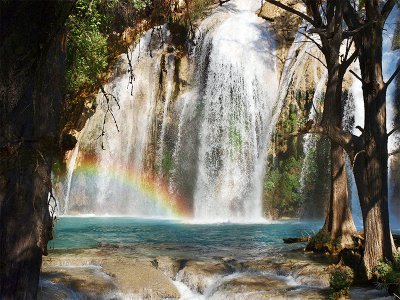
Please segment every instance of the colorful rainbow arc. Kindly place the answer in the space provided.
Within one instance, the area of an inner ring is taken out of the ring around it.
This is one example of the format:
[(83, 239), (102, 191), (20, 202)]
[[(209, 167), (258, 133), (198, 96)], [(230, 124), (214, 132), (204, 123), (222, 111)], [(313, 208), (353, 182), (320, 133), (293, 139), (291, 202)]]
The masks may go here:
[(87, 158), (79, 163), (74, 172), (88, 176), (94, 176), (106, 173), (110, 178), (129, 187), (137, 190), (144, 194), (149, 199), (155, 203), (160, 208), (174, 217), (181, 219), (186, 219), (191, 217), (191, 210), (186, 200), (182, 197), (175, 195), (170, 192), (167, 184), (161, 180), (156, 178), (151, 174), (141, 174), (140, 176), (136, 174), (133, 169), (124, 169), (118, 166), (114, 166), (105, 168), (100, 167), (95, 159), (87, 159)]

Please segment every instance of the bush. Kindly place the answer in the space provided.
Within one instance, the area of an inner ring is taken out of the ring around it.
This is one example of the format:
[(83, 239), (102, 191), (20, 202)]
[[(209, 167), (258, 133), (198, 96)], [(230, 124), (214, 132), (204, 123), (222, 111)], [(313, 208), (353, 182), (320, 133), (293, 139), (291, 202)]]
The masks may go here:
[(332, 299), (338, 299), (344, 296), (347, 296), (349, 292), (349, 289), (352, 284), (354, 279), (354, 275), (353, 271), (350, 267), (344, 266), (334, 266), (331, 271), (330, 274), (330, 286), (331, 294), (329, 298)]
[(380, 261), (375, 267), (373, 271), (373, 277), (377, 282), (379, 287), (386, 290), (390, 294), (400, 294), (400, 264), (399, 257), (395, 257), (394, 262)]
[(93, 85), (97, 82), (98, 75), (106, 70), (108, 56), (107, 37), (101, 30), (109, 20), (106, 16), (100, 13), (98, 9), (99, 1), (90, 2), (86, 0), (78, 0), (74, 12), (67, 21), (68, 30), (67, 63), (66, 79), (68, 92), (74, 92), (86, 85)]

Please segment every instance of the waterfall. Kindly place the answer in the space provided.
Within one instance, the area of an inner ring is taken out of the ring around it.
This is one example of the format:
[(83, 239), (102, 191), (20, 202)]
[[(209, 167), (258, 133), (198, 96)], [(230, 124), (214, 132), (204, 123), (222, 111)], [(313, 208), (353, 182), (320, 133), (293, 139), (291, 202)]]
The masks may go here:
[[(129, 62), (127, 57), (121, 56), (109, 82), (104, 85), (104, 90), (115, 98), (111, 97), (109, 103), (100, 92), (96, 100), (97, 106), (95, 114), (88, 120), (80, 140), (80, 147), (75, 149), (79, 161), (74, 172), (68, 173), (69, 190), (65, 205), (70, 213), (116, 214), (158, 217), (172, 217), (169, 207), (177, 201), (185, 201), (196, 221), (203, 222), (239, 221), (250, 222), (262, 220), (262, 189), (268, 142), (279, 113), (283, 96), (278, 94), (278, 80), (275, 57), (275, 42), (266, 22), (256, 15), (260, 1), (233, 0), (214, 10), (212, 14), (201, 22), (189, 59), (187, 83), (183, 84), (179, 77), (183, 71), (176, 50), (170, 43), (170, 34), (165, 26), (157, 27), (146, 32), (130, 55), (133, 74), (128, 70)], [(154, 198), (159, 196), (163, 199), (157, 202)], [(169, 188), (164, 186), (169, 180)], [(102, 135), (103, 122), (105, 130)]]
[[(245, 222), (262, 220), (262, 183), (268, 142), (277, 110), (277, 96), (278, 84), (273, 40), (265, 22), (254, 14), (258, 7), (259, 1), (232, 1), (202, 23), (193, 58), (199, 62), (194, 77), (195, 85), (192, 93), (196, 95), (195, 103), (188, 97), (182, 99), (186, 102), (182, 111), (180, 127), (196, 126), (195, 137), (186, 137), (194, 132), (181, 132), (180, 144), (193, 139), (198, 145), (195, 170), (196, 182), (193, 188), (193, 206), (195, 220), (203, 222), (240, 221)], [(190, 101), (193, 109), (186, 109)], [(182, 144), (176, 146), (182, 151)], [(183, 156), (178, 155), (178, 160)]]
[[(305, 156), (301, 172), (300, 179), (300, 191), (304, 198), (306, 193), (305, 188), (307, 184), (307, 178), (312, 172), (311, 168), (313, 161), (315, 158), (312, 154), (312, 150), (316, 150), (318, 136), (309, 134), (304, 136), (303, 152), (305, 153)], [(327, 70), (320, 79), (315, 78), (316, 85), (314, 94), (312, 102), (313, 106), (310, 111), (309, 115), (308, 120), (316, 120), (317, 113), (315, 110), (316, 108), (321, 106), (321, 101), (323, 101), (326, 86), (327, 76)]]
[[(382, 59), (383, 65), (383, 73), (385, 81), (392, 75), (399, 63), (400, 51), (399, 49), (393, 49), (394, 36), (399, 16), (399, 8), (395, 5), (385, 24), (383, 38), (383, 55)], [(389, 203), (390, 219), (392, 227), (400, 228), (400, 198), (399, 194), (400, 188), (400, 182), (395, 178), (398, 178), (399, 167), (400, 163), (392, 156), (389, 160), (389, 196), (388, 194)], [(396, 84), (396, 80), (394, 80), (387, 90), (387, 126), (388, 132), (393, 128), (398, 125), (399, 112), (398, 103), (395, 99), (396, 93), (396, 89), (400, 89)], [(391, 135), (388, 140), (388, 149), (389, 153), (399, 148), (400, 146), (400, 135), (398, 131)]]
[(157, 153), (157, 165), (159, 169), (158, 174), (161, 175), (162, 171), (163, 160), (165, 139), (167, 125), (168, 119), (168, 111), (172, 95), (173, 90), (175, 65), (175, 56), (172, 54), (168, 54), (166, 57), (166, 66), (167, 80), (166, 93), (163, 110), (162, 119), (161, 132), (160, 134), (159, 145)]
[[(345, 102), (343, 122), (344, 129), (351, 132), (352, 134), (359, 135), (360, 133), (356, 127), (357, 126), (363, 127), (364, 121), (364, 103), (362, 91), (362, 84), (353, 74), (351, 77), (351, 86), (348, 92), (348, 96)], [(363, 225), (362, 215), (359, 197), (352, 167), (348, 156), (346, 159), (346, 167), (348, 179), (350, 196), (351, 198), (351, 209), (354, 222), (357, 228), (361, 228)], [(352, 64), (352, 69), (359, 75), (360, 71), (358, 63)]]
[[(132, 73), (129, 69), (128, 57), (124, 55), (120, 57), (112, 78), (103, 88), (109, 95), (109, 104), (102, 93), (98, 93), (96, 113), (86, 122), (84, 132), (80, 138), (81, 148), (83, 153), (82, 164), (75, 173), (76, 178), (71, 196), (74, 195), (74, 213), (109, 214), (126, 214), (142, 216), (164, 216), (169, 213), (155, 200), (151, 192), (153, 176), (149, 166), (149, 160), (156, 155), (156, 145), (152, 144), (157, 135), (154, 124), (157, 112), (157, 107), (162, 106), (164, 81), (170, 81), (173, 71), (173, 56), (164, 56), (166, 44), (169, 34), (165, 27), (161, 25), (146, 32), (129, 55), (132, 67)], [(169, 80), (163, 78), (162, 62), (167, 59), (166, 67)], [(165, 110), (168, 110), (168, 102), (171, 95), (171, 90), (165, 98)], [(105, 131), (102, 136), (103, 122)]]
[(64, 208), (63, 213), (66, 214), (68, 213), (68, 207), (70, 195), (72, 179), (72, 176), (75, 168), (76, 160), (78, 155), (79, 149), (79, 140), (76, 144), (68, 163), (67, 172), (67, 176), (66, 181), (67, 179), (67, 185), (64, 202)]

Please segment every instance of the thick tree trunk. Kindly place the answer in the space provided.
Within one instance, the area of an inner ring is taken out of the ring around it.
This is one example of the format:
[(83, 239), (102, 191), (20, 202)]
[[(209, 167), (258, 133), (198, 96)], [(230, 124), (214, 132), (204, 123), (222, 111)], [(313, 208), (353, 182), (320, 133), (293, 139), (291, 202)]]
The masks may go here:
[[(331, 191), (329, 209), (326, 218), (324, 226), (322, 230), (329, 233), (331, 241), (335, 241), (335, 244), (339, 246), (337, 250), (339, 251), (344, 248), (353, 246), (352, 235), (356, 233), (356, 229), (351, 212), (349, 208), (349, 197), (345, 155), (344, 149), (336, 143), (331, 140), (331, 149), (330, 153), (331, 161)], [(324, 106), (324, 124), (328, 127), (332, 125), (342, 127), (342, 89), (343, 75), (340, 71), (340, 66), (338, 61), (340, 42), (338, 42), (338, 45), (329, 51), (331, 61), (328, 61), (328, 77), (326, 99), (328, 100)]]
[(381, 16), (370, 12), (368, 17), (372, 20), (378, 18), (379, 21), (369, 26), (365, 31), (359, 41), (360, 53), (360, 65), (363, 81), (363, 91), (365, 111), (365, 123), (364, 134), (365, 150), (361, 158), (364, 167), (363, 178), (359, 180), (364, 182), (364, 186), (358, 188), (363, 190), (360, 198), (364, 224), (365, 238), (364, 266), (368, 278), (371, 278), (371, 272), (374, 267), (383, 257), (392, 261), (394, 245), (390, 230), (389, 222), (388, 199), (388, 158), (386, 120), (386, 89), (382, 74), (382, 27), (380, 17)]
[(325, 222), (324, 229), (330, 233), (330, 237), (332, 241), (340, 241), (340, 248), (352, 247), (353, 243), (352, 236), (357, 232), (349, 206), (349, 199), (347, 175), (345, 157), (345, 153), (342, 147), (335, 143), (331, 142), (331, 167), (331, 174), (332, 180), (331, 184), (330, 209)]
[(73, 1), (17, 1), (7, 2), (1, 1), (1, 18), (0, 57), (1, 61), (0, 78), (0, 221), (0, 299), (36, 299), (42, 254), (47, 254), (47, 241), (51, 239), (52, 221), (48, 207), (48, 198), (51, 191), (51, 178), (52, 157), (59, 149), (59, 130), (58, 126), (63, 97), (64, 67), (64, 53), (62, 28), (69, 11), (73, 5)]

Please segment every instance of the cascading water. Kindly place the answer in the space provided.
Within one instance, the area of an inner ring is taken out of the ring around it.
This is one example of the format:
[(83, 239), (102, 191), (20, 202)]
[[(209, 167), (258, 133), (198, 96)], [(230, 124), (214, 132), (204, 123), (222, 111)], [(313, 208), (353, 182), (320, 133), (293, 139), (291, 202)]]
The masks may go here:
[[(197, 83), (194, 88), (196, 96), (194, 118), (192, 109), (186, 109), (181, 118), (184, 126), (196, 126), (199, 130), (195, 133), (198, 146), (196, 181), (193, 192), (194, 219), (203, 222), (236, 221), (256, 221), (262, 219), (262, 183), (267, 146), (276, 111), (278, 82), (274, 54), (274, 43), (265, 23), (254, 14), (260, 1), (233, 1), (205, 20), (200, 28), (201, 35), (198, 39), (194, 55), (198, 62), (195, 77)], [(184, 132), (179, 142), (187, 142)], [(183, 101), (194, 101), (187, 96)], [(178, 149), (182, 146), (178, 144)]]
[[(166, 213), (151, 197), (148, 191), (150, 178), (148, 178), (147, 158), (150, 152), (155, 152), (151, 143), (156, 108), (162, 97), (160, 80), (163, 43), (168, 34), (164, 26), (148, 31), (143, 37), (130, 55), (133, 74), (128, 71), (128, 61), (126, 57), (122, 58), (117, 67), (117, 77), (104, 86), (104, 90), (110, 94), (108, 105), (103, 93), (99, 94), (97, 98), (98, 105), (95, 114), (87, 122), (84, 133), (80, 139), (81, 147), (84, 155), (90, 156), (82, 159), (82, 166), (78, 165), (78, 173), (70, 194), (74, 196), (75, 208), (69, 207), (75, 213), (114, 214), (129, 214), (143, 216), (160, 216)], [(102, 136), (103, 121), (105, 130)], [(68, 213), (68, 206), (64, 209)], [(171, 80), (171, 75), (166, 77)]]
[(70, 195), (72, 179), (72, 177), (75, 167), (75, 165), (79, 150), (79, 141), (78, 141), (73, 150), (70, 158), (67, 170), (67, 176), (66, 181), (67, 179), (67, 185), (65, 194), (64, 207), (64, 213), (65, 215), (68, 211), (68, 207)]
[[(344, 129), (349, 131), (355, 135), (359, 135), (360, 133), (356, 126), (363, 126), (364, 122), (364, 107), (362, 89), (362, 85), (360, 81), (352, 74), (352, 83), (350, 88), (348, 92), (348, 96), (345, 103), (343, 121)], [(351, 207), (353, 219), (356, 226), (358, 228), (362, 227), (363, 225), (361, 209), (357, 188), (351, 163), (347, 157), (346, 162), (346, 167), (348, 178), (350, 195), (351, 199)], [(357, 74), (360, 74), (359, 64), (355, 63), (352, 68)]]
[[(268, 142), (278, 114), (283, 97), (278, 97), (278, 77), (276, 69), (274, 40), (265, 21), (256, 16), (256, 12), (260, 5), (259, 1), (234, 0), (217, 9), (201, 23), (190, 60), (189, 88), (176, 91), (176, 59), (173, 47), (168, 46), (169, 33), (165, 27), (155, 32), (151, 30), (144, 35), (131, 55), (135, 81), (127, 71), (128, 62), (126, 58), (119, 63), (115, 78), (105, 86), (105, 90), (116, 97), (118, 104), (112, 97), (108, 105), (101, 93), (97, 98), (98, 106), (95, 114), (86, 124), (85, 133), (80, 140), (82, 150), (87, 157), (78, 157), (77, 170), (68, 182), (73, 182), (65, 212), (104, 214), (127, 214), (145, 216), (172, 216), (140, 190), (132, 188), (132, 181), (143, 187), (150, 181), (154, 181), (156, 189), (169, 180), (169, 196), (171, 201), (180, 195), (185, 197), (195, 219), (200, 222), (240, 221), (245, 222), (262, 220), (262, 186)], [(105, 116), (105, 135), (99, 137)], [(87, 169), (95, 172), (88, 180)], [(90, 162), (92, 168), (85, 168), (85, 160)]]

